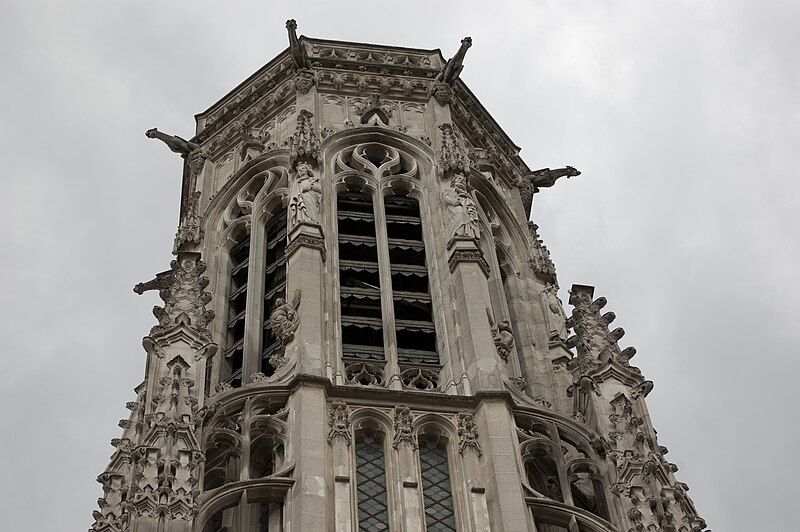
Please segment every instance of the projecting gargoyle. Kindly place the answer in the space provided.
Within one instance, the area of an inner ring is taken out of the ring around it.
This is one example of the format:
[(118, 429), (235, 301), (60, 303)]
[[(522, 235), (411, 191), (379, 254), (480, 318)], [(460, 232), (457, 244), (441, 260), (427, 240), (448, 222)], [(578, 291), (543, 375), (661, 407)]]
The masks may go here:
[(297, 24), (294, 18), (286, 21), (286, 26), (288, 33), (290, 48), (290, 53), (296, 68), (301, 69), (306, 68), (307, 64), (307, 59), (305, 49), (299, 41), (296, 32)]
[(186, 140), (178, 136), (168, 135), (157, 130), (157, 128), (153, 128), (146, 131), (145, 134), (148, 138), (155, 138), (165, 143), (172, 152), (178, 153), (185, 157), (195, 150), (200, 149), (200, 145)]
[(526, 175), (524, 177), (534, 185), (534, 191), (538, 191), (539, 188), (546, 188), (554, 185), (558, 178), (566, 176), (567, 178), (577, 176), (582, 173), (570, 165), (564, 168), (554, 169), (552, 170), (547, 168), (536, 170)]
[(455, 55), (449, 60), (447, 62), (441, 72), (436, 77), (435, 81), (452, 85), (458, 77), (463, 69), (463, 62), (467, 49), (471, 47), (472, 43), (471, 37), (466, 37), (461, 40), (461, 46)]
[(156, 290), (162, 291), (171, 287), (174, 278), (172, 269), (167, 271), (156, 274), (155, 278), (149, 281), (135, 284), (133, 290), (136, 294), (141, 295), (147, 291)]

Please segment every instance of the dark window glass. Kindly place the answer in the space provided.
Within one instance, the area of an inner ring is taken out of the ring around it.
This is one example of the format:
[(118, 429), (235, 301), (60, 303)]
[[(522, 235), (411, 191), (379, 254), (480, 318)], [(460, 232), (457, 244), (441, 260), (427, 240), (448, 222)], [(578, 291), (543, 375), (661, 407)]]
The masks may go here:
[(426, 438), (420, 444), (419, 453), (421, 469), (423, 496), (423, 500), (425, 508), (426, 530), (430, 532), (455, 532), (456, 530), (447, 453), (446, 448), (440, 443), (431, 438)]
[(365, 432), (356, 442), (355, 450), (356, 458), (356, 472), (359, 531), (373, 531), (388, 530), (388, 519), (387, 496), (385, 473), (385, 459), (382, 441), (373, 434)]

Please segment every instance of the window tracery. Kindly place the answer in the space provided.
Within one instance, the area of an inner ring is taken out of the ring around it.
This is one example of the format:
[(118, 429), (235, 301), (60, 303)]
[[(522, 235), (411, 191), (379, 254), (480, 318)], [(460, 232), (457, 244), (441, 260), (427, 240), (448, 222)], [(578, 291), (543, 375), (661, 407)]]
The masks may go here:
[(415, 158), (393, 147), (375, 142), (369, 142), (347, 148), (336, 154), (337, 214), (342, 353), (347, 383), (378, 385), (385, 381), (376, 366), (384, 360), (396, 380), (399, 373), (401, 385), (419, 389), (438, 389), (438, 373), (430, 377), (431, 368), (438, 368), (440, 364), (435, 331), (420, 207), (421, 187), (418, 180), (419, 166)]

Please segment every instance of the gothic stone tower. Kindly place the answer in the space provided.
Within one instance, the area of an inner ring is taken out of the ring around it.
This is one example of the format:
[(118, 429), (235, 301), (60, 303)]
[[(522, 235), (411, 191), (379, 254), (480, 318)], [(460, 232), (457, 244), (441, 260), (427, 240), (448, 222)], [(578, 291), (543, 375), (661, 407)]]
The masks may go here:
[(530, 218), (533, 195), (562, 176), (579, 175), (575, 168), (529, 170), (514, 145), (459, 78), (470, 38), (448, 62), (438, 51), (297, 38), (294, 21), (288, 21), (290, 47), (197, 118), (197, 134), (189, 141), (154, 130), (147, 132), (184, 158), (182, 205), (171, 267), (134, 291), (158, 290), (165, 305), (153, 309), (158, 323), (144, 339), (146, 370), (106, 471), (98, 477), (103, 489), (92, 532), (454, 531), (623, 532), (633, 531), (702, 532), (705, 527), (658, 441), (644, 401), (653, 386), (630, 361), (636, 350), (617, 346), (624, 330), (608, 328), (615, 316), (589, 286), (573, 285), (568, 319), (558, 298), (555, 270)]

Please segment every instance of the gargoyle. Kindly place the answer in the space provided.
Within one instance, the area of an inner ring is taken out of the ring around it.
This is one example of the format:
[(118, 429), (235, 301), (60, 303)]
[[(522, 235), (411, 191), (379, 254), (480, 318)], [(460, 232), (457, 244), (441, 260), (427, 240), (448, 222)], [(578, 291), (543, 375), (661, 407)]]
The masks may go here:
[(153, 128), (146, 131), (145, 134), (148, 138), (155, 138), (165, 143), (171, 151), (178, 153), (185, 157), (194, 151), (200, 149), (200, 145), (186, 140), (178, 136), (168, 135), (157, 130), (157, 128)]
[(471, 37), (466, 37), (461, 40), (461, 46), (454, 56), (449, 60), (447, 62), (441, 72), (436, 77), (435, 81), (452, 85), (458, 77), (463, 69), (463, 62), (467, 49), (471, 47), (472, 43)]
[(304, 47), (300, 43), (296, 33), (297, 24), (294, 18), (286, 21), (286, 27), (288, 31), (288, 35), (289, 39), (291, 56), (296, 68), (301, 69), (306, 68), (307, 64), (307, 59)]
[(172, 269), (156, 274), (155, 278), (149, 281), (137, 283), (132, 290), (137, 294), (140, 295), (147, 291), (154, 290), (164, 290), (170, 288), (174, 278)]
[(534, 192), (538, 192), (539, 188), (547, 188), (553, 186), (559, 177), (573, 177), (581, 174), (582, 173), (572, 166), (567, 166), (564, 168), (554, 169), (552, 170), (547, 168), (536, 170), (526, 175), (524, 177), (534, 185)]

